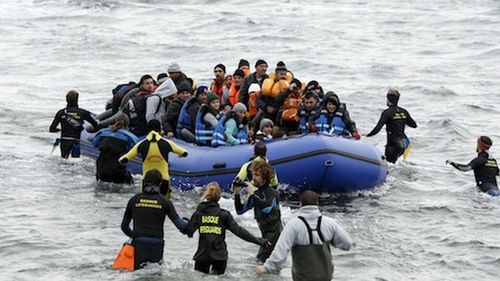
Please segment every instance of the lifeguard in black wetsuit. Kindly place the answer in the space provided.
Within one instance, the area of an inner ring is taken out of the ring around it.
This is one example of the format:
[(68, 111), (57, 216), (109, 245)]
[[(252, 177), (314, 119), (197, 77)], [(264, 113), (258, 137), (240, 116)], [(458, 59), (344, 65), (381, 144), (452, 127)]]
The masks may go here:
[(384, 125), (386, 125), (387, 137), (387, 142), (385, 152), (386, 161), (395, 163), (399, 157), (403, 154), (406, 147), (406, 136), (404, 131), (406, 125), (416, 129), (417, 125), (416, 123), (411, 117), (407, 110), (397, 105), (400, 95), (398, 91), (394, 89), (389, 89), (387, 96), (387, 105), (389, 108), (383, 111), (377, 125), (371, 132), (365, 136), (368, 137), (375, 135), (379, 132)]
[[(143, 182), (143, 192), (136, 195), (131, 198), (128, 203), (125, 211), (121, 226), (122, 231), (128, 236), (132, 238), (132, 244), (135, 249), (135, 256), (134, 265), (135, 269), (139, 269), (147, 262), (161, 262), (163, 257), (164, 243), (164, 225), (165, 217), (168, 216), (178, 229), (182, 231), (186, 228), (187, 224), (184, 220), (179, 217), (171, 201), (159, 193), (161, 184), (163, 180), (161, 172), (155, 168), (146, 172)], [(133, 230), (129, 227), (131, 220), (133, 220)]]
[(476, 151), (478, 152), (478, 156), (465, 165), (456, 163), (451, 160), (446, 160), (446, 164), (449, 164), (461, 171), (467, 171), (474, 170), (474, 174), (477, 186), (480, 190), (493, 196), (499, 196), (500, 194), (496, 178), (499, 174), (499, 170), (497, 162), (491, 155), (489, 151), (492, 144), (491, 138), (485, 136), (478, 137)]
[[(78, 92), (71, 90), (66, 95), (67, 106), (57, 112), (55, 117), (50, 127), (50, 132), (57, 132), (61, 131), (61, 137), (57, 139), (55, 145), (60, 144), (61, 157), (68, 158), (71, 152), (72, 157), (80, 157), (80, 151), (79, 142), (84, 121), (89, 122), (92, 126), (97, 127), (98, 124), (87, 110), (78, 107)], [(61, 123), (61, 129), (56, 127)]]

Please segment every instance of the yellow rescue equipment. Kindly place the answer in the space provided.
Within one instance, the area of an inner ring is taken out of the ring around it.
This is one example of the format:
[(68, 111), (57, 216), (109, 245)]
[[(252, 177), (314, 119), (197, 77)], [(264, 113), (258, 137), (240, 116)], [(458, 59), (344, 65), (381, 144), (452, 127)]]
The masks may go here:
[(271, 97), (275, 98), (279, 93), (289, 88), (289, 86), (294, 77), (292, 73), (288, 71), (286, 75), (286, 79), (282, 80), (280, 80), (277, 82), (274, 81), (275, 77), (275, 73), (274, 71), (270, 73), (269, 77), (264, 80), (262, 86), (262, 94), (265, 96)]
[(135, 249), (133, 245), (129, 242), (123, 244), (118, 254), (112, 267), (114, 269), (120, 269), (133, 271), (134, 269)]

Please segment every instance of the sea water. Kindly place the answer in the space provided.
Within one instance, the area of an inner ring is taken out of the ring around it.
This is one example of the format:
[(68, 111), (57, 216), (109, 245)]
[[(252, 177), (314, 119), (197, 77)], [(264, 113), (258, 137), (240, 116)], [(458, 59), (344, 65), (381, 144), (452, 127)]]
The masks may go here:
[[(128, 239), (119, 228), (127, 201), (138, 191), (138, 187), (99, 183), (95, 179), (95, 160), (86, 156), (79, 161), (61, 160), (58, 149), (50, 154), (56, 134), (49, 133), (48, 128), (56, 112), (65, 106), (65, 94), (72, 88), (80, 93), (79, 106), (100, 113), (116, 84), (139, 80), (143, 74), (157, 75), (175, 62), (200, 85), (210, 85), (215, 64), (223, 63), (231, 75), (241, 58), (249, 60), (252, 68), (257, 59), (267, 60), (271, 72), (280, 60), (304, 83), (317, 79), (325, 91), (334, 90), (345, 103), (360, 132), (367, 133), (373, 128), (385, 107), (385, 94), (392, 86), (401, 92), (400, 106), (406, 108), (418, 124), (418, 129), (406, 129), (413, 146), (408, 159), (389, 166), (389, 176), (384, 184), (369, 191), (340, 195), (321, 195), (322, 213), (337, 220), (351, 235), (355, 245), (350, 252), (333, 249), (336, 280), (497, 280), (500, 273), (500, 200), (476, 191), (472, 172), (462, 173), (444, 164), (447, 158), (464, 164), (475, 156), (475, 141), (481, 134), (493, 138), (492, 154), (499, 152), (500, 134), (500, 2), (492, 0), (422, 1), (310, 1), (304, 0), (262, 1), (72, 0), (3, 0), (0, 4), (0, 175), (2, 191), (0, 195), (0, 280), (218, 280), (194, 271), (192, 257), (197, 247), (197, 237), (189, 239), (178, 232), (168, 219), (165, 224), (165, 263), (132, 273), (111, 270), (111, 266), (121, 245)], [(227, 234), (229, 257), (225, 280), (291, 280), (291, 256), (278, 274), (257, 277), (253, 272), (258, 247)], [(203, 187), (187, 192), (174, 192), (173, 201), (180, 215), (189, 217), (196, 209)], [(231, 197), (227, 195), (220, 202), (221, 206), (231, 211), (238, 223), (257, 235), (259, 231), (252, 214), (236, 215)], [(282, 218), (285, 223), (296, 215), (297, 200), (282, 201)], [(377, 136), (360, 139), (383, 150), (386, 136), (383, 129)]]

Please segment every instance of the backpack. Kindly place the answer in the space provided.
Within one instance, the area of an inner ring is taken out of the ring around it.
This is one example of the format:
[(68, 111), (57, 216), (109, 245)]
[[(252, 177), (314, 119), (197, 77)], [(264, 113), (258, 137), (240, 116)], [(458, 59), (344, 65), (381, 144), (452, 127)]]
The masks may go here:
[(141, 91), (135, 95), (131, 98), (130, 98), (124, 111), (129, 117), (130, 123), (130, 131), (137, 136), (141, 136), (147, 134), (147, 123), (145, 115), (146, 115), (146, 100), (153, 94)]

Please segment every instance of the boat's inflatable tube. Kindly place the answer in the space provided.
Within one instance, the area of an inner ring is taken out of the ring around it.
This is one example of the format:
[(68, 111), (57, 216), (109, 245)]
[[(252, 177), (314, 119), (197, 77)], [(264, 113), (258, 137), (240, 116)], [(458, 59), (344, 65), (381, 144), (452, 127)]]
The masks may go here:
[[(267, 149), (267, 156), (277, 173), (280, 184), (290, 191), (298, 191), (310, 189), (320, 192), (341, 193), (369, 189), (384, 182), (388, 172), (387, 163), (379, 149), (367, 143), (347, 138), (318, 134), (308, 134), (284, 139), (277, 139), (266, 143)], [(175, 155), (169, 156), (171, 182), (173, 186), (182, 190), (188, 190), (198, 186), (202, 186), (212, 181), (217, 181), (225, 191), (229, 190), (232, 181), (242, 165), (253, 155), (253, 145), (241, 145), (229, 147), (223, 146), (215, 148), (199, 146), (179, 140), (173, 140), (179, 145), (187, 149), (189, 154), (186, 158), (180, 158)], [(81, 141), (82, 153), (98, 157), (99, 152), (87, 139), (93, 135), (83, 131)], [(141, 160), (137, 158), (127, 164), (134, 173), (142, 173)]]

